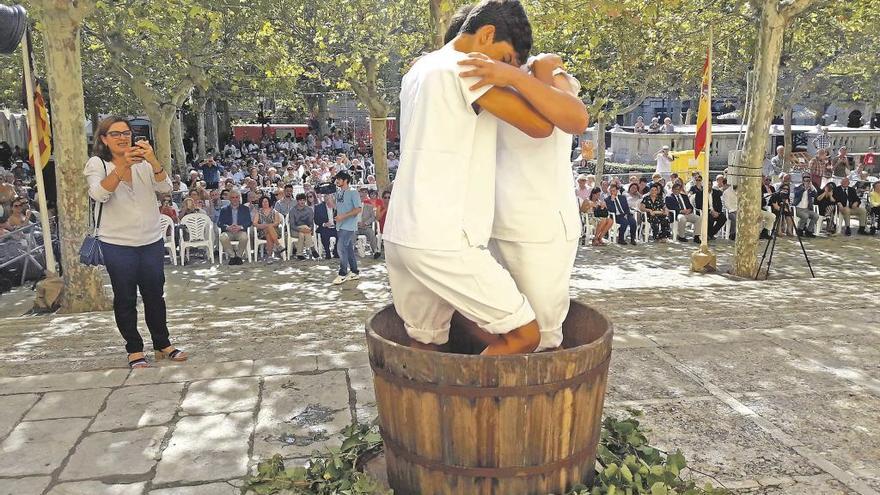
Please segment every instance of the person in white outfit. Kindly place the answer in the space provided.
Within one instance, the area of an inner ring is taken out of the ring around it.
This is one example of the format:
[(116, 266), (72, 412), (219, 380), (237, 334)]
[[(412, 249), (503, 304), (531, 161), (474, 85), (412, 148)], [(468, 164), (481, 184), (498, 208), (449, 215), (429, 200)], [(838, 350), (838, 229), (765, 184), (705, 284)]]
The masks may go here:
[[(557, 349), (563, 341), (562, 324), (568, 313), (570, 280), (581, 230), (578, 201), (571, 187), (571, 174), (568, 160), (573, 134), (580, 134), (584, 130), (555, 128), (551, 136), (541, 139), (531, 138), (509, 124), (499, 124), (495, 216), (489, 250), (511, 274), (535, 312), (542, 335), (537, 351)], [(543, 65), (543, 72), (531, 71), (538, 79), (577, 99), (580, 83), (563, 71), (560, 60), (555, 55), (542, 55), (531, 61), (556, 57), (551, 64)], [(588, 117), (583, 105), (572, 104), (568, 107), (587, 121)]]
[(662, 177), (667, 178), (669, 177), (672, 171), (672, 164), (673, 158), (670, 152), (670, 146), (664, 145), (657, 153), (655, 156), (656, 162), (656, 166), (655, 173), (661, 174)]

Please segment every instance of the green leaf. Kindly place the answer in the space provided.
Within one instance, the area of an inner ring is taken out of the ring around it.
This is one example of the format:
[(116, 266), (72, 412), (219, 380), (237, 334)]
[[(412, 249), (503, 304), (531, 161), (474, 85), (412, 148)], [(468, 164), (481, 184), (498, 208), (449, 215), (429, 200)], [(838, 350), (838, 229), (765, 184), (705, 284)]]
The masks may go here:
[(669, 493), (666, 483), (658, 482), (651, 486), (651, 495), (668, 495)]

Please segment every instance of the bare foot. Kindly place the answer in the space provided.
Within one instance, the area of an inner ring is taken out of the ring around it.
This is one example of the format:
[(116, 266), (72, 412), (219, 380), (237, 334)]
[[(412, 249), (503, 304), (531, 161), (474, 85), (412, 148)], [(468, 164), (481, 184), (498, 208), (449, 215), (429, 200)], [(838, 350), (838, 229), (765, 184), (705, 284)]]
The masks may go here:
[(495, 355), (505, 355), (524, 354), (533, 352), (540, 343), (540, 332), (539, 327), (536, 321), (533, 321), (528, 324), (503, 335), (499, 335), (500, 339), (495, 343), (488, 346), (481, 354), (486, 356)]

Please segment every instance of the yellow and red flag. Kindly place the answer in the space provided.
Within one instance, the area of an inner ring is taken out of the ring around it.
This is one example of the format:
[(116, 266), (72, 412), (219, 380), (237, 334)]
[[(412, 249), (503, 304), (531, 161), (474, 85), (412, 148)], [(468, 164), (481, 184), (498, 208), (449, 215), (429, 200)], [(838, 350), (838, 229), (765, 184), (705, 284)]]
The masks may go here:
[(704, 66), (701, 87), (701, 92), (697, 120), (697, 127), (694, 153), (695, 159), (699, 159), (700, 154), (706, 149), (711, 140), (711, 103), (712, 81), (712, 65), (711, 34), (710, 37), (710, 44), (707, 50), (707, 56)]
[[(47, 106), (42, 91), (41, 86), (38, 81), (34, 90), (34, 106), (37, 121), (38, 133), (37, 139), (40, 153), (39, 167), (43, 167), (47, 165), (52, 152), (51, 143), (51, 131)], [(29, 161), (32, 167), (36, 168), (35, 160), (30, 151), (32, 148), (30, 141), (32, 138), (29, 131), (29, 140), (28, 144), (29, 156)]]

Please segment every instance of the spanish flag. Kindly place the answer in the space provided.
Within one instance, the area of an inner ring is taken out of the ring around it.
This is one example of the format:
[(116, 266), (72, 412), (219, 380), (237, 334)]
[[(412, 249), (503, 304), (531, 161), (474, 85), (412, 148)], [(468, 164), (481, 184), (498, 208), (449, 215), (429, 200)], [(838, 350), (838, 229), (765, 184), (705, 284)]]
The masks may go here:
[(709, 41), (709, 45), (707, 49), (707, 54), (704, 66), (701, 87), (701, 92), (697, 120), (697, 127), (694, 152), (695, 159), (699, 159), (700, 154), (704, 151), (708, 152), (707, 148), (711, 142), (711, 103), (712, 81), (712, 35), (710, 29)]
[[(38, 140), (40, 157), (39, 164), (40, 168), (45, 167), (48, 162), (52, 152), (51, 141), (51, 131), (47, 106), (42, 91), (41, 86), (38, 81), (34, 90), (34, 101), (38, 130)], [(29, 132), (29, 140), (28, 147), (30, 164), (36, 170), (35, 162), (34, 158), (30, 152), (31, 148), (30, 141), (31, 137)]]

